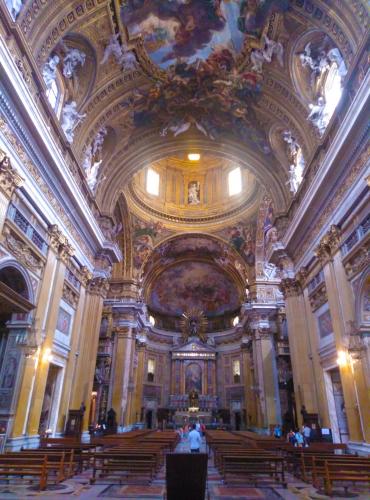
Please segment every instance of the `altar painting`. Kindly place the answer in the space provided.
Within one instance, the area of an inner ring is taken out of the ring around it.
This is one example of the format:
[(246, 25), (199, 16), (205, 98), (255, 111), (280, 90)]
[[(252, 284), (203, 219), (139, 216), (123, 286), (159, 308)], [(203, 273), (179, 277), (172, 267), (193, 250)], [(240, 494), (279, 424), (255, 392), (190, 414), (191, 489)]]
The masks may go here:
[(185, 378), (185, 393), (188, 394), (192, 391), (194, 391), (201, 395), (202, 391), (202, 370), (199, 364), (195, 363), (191, 363), (186, 367)]

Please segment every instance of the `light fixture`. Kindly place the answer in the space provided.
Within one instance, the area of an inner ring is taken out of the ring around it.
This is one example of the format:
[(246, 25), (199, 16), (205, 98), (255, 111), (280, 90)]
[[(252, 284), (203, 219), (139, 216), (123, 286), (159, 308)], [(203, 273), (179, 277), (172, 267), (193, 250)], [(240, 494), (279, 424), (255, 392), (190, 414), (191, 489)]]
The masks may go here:
[(153, 316), (149, 316), (149, 321), (150, 323), (154, 328), (155, 324), (155, 318)]
[(45, 363), (47, 362), (51, 362), (53, 359), (53, 355), (51, 354), (51, 350), (50, 348), (46, 348), (42, 357), (42, 361)]
[(346, 352), (342, 351), (338, 351), (338, 356), (336, 361), (338, 366), (342, 367), (346, 366), (348, 362), (347, 357), (347, 356)]
[(98, 393), (96, 392), (98, 391), (92, 391), (91, 396), (93, 397), (91, 398), (96, 398)]
[(235, 327), (239, 322), (239, 316), (236, 316), (233, 320), (233, 326)]
[(188, 156), (188, 160), (191, 161), (198, 161), (200, 160), (200, 156), (202, 156), (198, 153), (189, 153)]

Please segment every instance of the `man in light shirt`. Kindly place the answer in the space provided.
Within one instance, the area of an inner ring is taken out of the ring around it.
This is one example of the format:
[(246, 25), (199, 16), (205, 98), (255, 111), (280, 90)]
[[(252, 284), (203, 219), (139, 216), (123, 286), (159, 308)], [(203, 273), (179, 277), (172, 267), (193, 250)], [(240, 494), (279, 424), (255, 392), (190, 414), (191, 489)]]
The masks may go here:
[(202, 441), (200, 434), (196, 429), (196, 425), (194, 423), (192, 426), (192, 430), (190, 431), (188, 439), (189, 439), (190, 449), (191, 453), (198, 453), (200, 452), (200, 448)]

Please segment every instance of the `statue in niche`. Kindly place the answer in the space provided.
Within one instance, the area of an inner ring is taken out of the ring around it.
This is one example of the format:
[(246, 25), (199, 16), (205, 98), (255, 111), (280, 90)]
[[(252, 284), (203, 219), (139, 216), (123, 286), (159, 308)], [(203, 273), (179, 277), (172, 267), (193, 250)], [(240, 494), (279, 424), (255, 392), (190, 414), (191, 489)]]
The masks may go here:
[(57, 67), (60, 61), (60, 59), (58, 55), (53, 55), (55, 56), (51, 56), (45, 64), (42, 71), (43, 78), (47, 88), (49, 89), (52, 85), (55, 80), (56, 80), (57, 72)]
[(6, 5), (14, 21), (16, 19), (21, 10), (23, 6), (23, 0), (5, 0)]
[(80, 114), (77, 110), (77, 105), (75, 101), (70, 102), (65, 104), (63, 108), (62, 115), (62, 121), (61, 126), (67, 139), (68, 143), (73, 143), (74, 135), (74, 131), (78, 124), (86, 117), (86, 113)]
[(318, 99), (316, 104), (309, 104), (310, 112), (307, 119), (312, 122), (314, 126), (318, 129), (321, 136), (324, 132), (327, 125), (327, 118), (325, 112), (325, 99), (321, 95)]
[(102, 157), (101, 157), (104, 141), (108, 131), (106, 127), (102, 127), (98, 132), (93, 142), (87, 147), (82, 165), (86, 175), (87, 182), (93, 193), (97, 185), (97, 178), (99, 170), (100, 165), (102, 162)]
[(200, 182), (198, 181), (190, 181), (188, 185), (188, 204), (191, 205), (196, 205), (200, 203)]
[(66, 54), (63, 59), (63, 74), (65, 78), (71, 79), (76, 70), (77, 66), (79, 65), (83, 66), (85, 62), (86, 57), (85, 53), (78, 49), (74, 48), (70, 48), (63, 43), (63, 47), (66, 52)]

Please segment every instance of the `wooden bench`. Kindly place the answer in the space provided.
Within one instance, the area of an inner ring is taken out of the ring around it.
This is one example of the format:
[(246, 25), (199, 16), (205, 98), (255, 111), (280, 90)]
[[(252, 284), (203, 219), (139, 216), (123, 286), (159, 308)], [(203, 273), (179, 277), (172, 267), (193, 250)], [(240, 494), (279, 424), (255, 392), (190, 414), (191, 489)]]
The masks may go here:
[[(349, 461), (326, 460), (325, 463), (325, 479), (324, 481), (325, 495), (332, 496), (333, 483), (338, 481), (343, 482), (358, 483), (356, 482), (367, 483), (370, 489), (370, 461), (369, 457), (366, 461), (362, 459), (357, 459), (353, 461)], [(344, 487), (347, 495), (348, 484), (347, 483)]]
[(47, 458), (46, 456), (41, 456), (37, 458), (13, 457), (5, 455), (0, 455), (0, 476), (5, 477), (9, 480), (13, 481), (16, 476), (22, 480), (31, 480), (28, 478), (37, 478), (38, 480), (39, 490), (45, 490), (48, 482), (48, 470), (49, 470)]
[(257, 485), (261, 476), (267, 477), (281, 483), (285, 489), (287, 485), (285, 480), (284, 459), (276, 455), (265, 454), (261, 455), (256, 454), (234, 455), (232, 453), (223, 455), (222, 459), (223, 463), (222, 473), (226, 484), (242, 476), (243, 482), (247, 479)]
[(99, 452), (94, 454), (94, 461), (92, 467), (92, 475), (90, 479), (90, 484), (95, 484), (97, 477), (97, 472), (100, 471), (100, 477), (111, 475), (118, 471), (121, 477), (124, 476), (126, 480), (131, 476), (135, 476), (146, 477), (149, 485), (152, 480), (157, 468), (157, 462), (155, 456), (150, 453), (121, 453)]
[(21, 458), (37, 458), (46, 456), (49, 464), (54, 462), (59, 463), (60, 469), (60, 474), (61, 480), (72, 477), (76, 471), (78, 466), (78, 463), (75, 458), (74, 450), (56, 450), (24, 449), (19, 452), (6, 452), (6, 456), (12, 456), (16, 457), (21, 454)]

